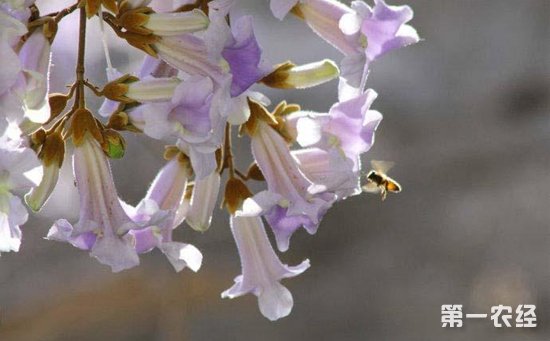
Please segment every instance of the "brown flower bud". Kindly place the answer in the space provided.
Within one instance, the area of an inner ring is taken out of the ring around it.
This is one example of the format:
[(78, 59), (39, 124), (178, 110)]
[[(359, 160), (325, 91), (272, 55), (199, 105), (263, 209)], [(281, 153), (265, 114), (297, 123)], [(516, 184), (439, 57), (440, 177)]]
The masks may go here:
[(129, 88), (128, 84), (134, 81), (138, 80), (135, 76), (126, 75), (117, 79), (106, 84), (102, 92), (105, 97), (112, 100), (124, 103), (131, 103), (135, 101), (125, 96)]
[(116, 112), (110, 116), (107, 126), (110, 128), (117, 130), (125, 130), (129, 123), (129, 118), (127, 113), (123, 112)]
[(174, 158), (181, 152), (177, 146), (171, 145), (169, 146), (165, 146), (164, 157), (164, 159), (168, 161), (173, 159)]

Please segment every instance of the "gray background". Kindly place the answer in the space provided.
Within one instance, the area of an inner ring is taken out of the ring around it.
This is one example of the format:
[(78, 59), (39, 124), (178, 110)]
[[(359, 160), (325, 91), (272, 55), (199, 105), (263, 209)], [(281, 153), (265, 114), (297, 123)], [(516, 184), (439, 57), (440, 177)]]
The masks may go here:
[[(291, 265), (309, 257), (313, 266), (301, 276), (284, 282), (294, 294), (295, 304), (292, 315), (272, 324), (260, 315), (254, 295), (230, 301), (218, 298), (240, 271), (238, 257), (225, 214), (217, 211), (212, 228), (203, 235), (183, 227), (177, 237), (196, 245), (206, 256), (200, 273), (174, 273), (166, 260), (156, 252), (144, 256), (140, 267), (117, 275), (73, 247), (43, 240), (53, 219), (70, 210), (74, 219), (77, 206), (67, 161), (63, 172), (67, 178), (41, 215), (32, 218), (24, 228), (24, 243), (19, 254), (3, 254), (0, 263), (0, 339), (8, 340), (302, 340), (548, 340), (550, 315), (550, 156), (550, 2), (546, 0), (437, 1), (410, 0), (416, 14), (413, 23), (425, 41), (387, 56), (375, 64), (368, 84), (380, 93), (373, 107), (385, 114), (375, 146), (366, 158), (393, 160), (397, 164), (391, 174), (405, 186), (402, 194), (391, 196), (384, 202), (373, 196), (358, 196), (337, 204), (327, 215), (315, 237), (300, 230), (293, 238), (290, 251), (280, 257)], [(241, 0), (241, 8), (255, 17), (259, 39), (274, 63), (290, 58), (299, 63), (326, 57), (340, 60), (340, 55), (292, 17), (279, 24), (268, 11), (267, 1)], [(161, 165), (162, 144), (130, 136), (127, 158), (112, 163), (120, 196), (135, 204)], [(490, 320), (467, 320), (461, 329), (441, 329), (439, 307), (443, 304), (463, 304), (466, 313), (488, 313), (492, 305), (536, 303), (539, 326), (535, 329), (494, 329)], [(308, 91), (265, 91), (275, 103), (285, 98), (306, 108), (324, 112), (336, 99), (334, 82)], [(76, 36), (68, 21), (69, 32), (56, 46), (54, 70), (66, 78), (52, 78), (53, 88), (59, 92), (72, 74)], [(103, 85), (104, 60), (99, 48), (97, 30), (90, 29), (88, 77)], [(124, 72), (132, 59), (114, 48), (115, 65)], [(239, 161), (243, 165), (250, 161), (245, 140), (240, 146)]]

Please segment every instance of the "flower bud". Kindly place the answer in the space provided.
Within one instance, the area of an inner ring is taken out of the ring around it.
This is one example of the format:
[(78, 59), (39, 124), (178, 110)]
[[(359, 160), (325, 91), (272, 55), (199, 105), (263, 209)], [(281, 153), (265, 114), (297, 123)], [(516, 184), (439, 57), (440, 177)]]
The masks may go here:
[(123, 130), (128, 126), (129, 122), (129, 118), (127, 113), (125, 112), (116, 112), (110, 116), (108, 123), (108, 127), (117, 130)]
[(270, 87), (286, 89), (303, 89), (320, 85), (336, 78), (339, 76), (339, 70), (336, 64), (330, 60), (326, 59), (321, 61), (298, 66), (297, 66), (290, 62), (287, 62), (277, 67), (275, 71), (263, 78), (261, 82)]
[(103, 139), (102, 148), (106, 155), (110, 158), (115, 159), (119, 159), (124, 156), (125, 148), (125, 141), (121, 135), (117, 131), (110, 129), (106, 129), (108, 130), (103, 131)]
[(148, 15), (148, 21), (142, 26), (154, 34), (160, 36), (177, 36), (186, 33), (190, 33), (200, 31), (206, 29), (209, 24), (208, 16), (206, 16), (202, 10), (195, 9), (187, 12), (169, 13), (155, 13)]
[(175, 88), (182, 82), (176, 78), (155, 78), (142, 81), (131, 82), (127, 87), (127, 90), (124, 95), (128, 99), (139, 102), (155, 102), (170, 101), (174, 94)]
[(124, 103), (131, 103), (135, 101), (127, 97), (126, 95), (128, 91), (130, 83), (135, 82), (139, 80), (137, 77), (129, 75), (125, 75), (106, 84), (103, 90), (103, 95), (107, 98), (116, 101)]
[(25, 197), (25, 200), (28, 206), (35, 212), (39, 211), (47, 201), (54, 189), (58, 180), (60, 167), (62, 166), (65, 152), (65, 144), (61, 135), (59, 132), (53, 132), (45, 137), (40, 153), (38, 155), (43, 165), (43, 176), (39, 185), (31, 190)]

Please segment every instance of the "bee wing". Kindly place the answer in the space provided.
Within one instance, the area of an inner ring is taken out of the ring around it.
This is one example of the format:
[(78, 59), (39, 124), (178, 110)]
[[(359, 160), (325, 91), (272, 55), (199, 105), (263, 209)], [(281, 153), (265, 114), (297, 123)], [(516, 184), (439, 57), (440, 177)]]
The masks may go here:
[(374, 170), (379, 172), (385, 174), (395, 165), (395, 162), (388, 161), (372, 160), (371, 161), (371, 165)]
[(380, 192), (380, 188), (379, 187), (376, 183), (372, 182), (367, 182), (366, 184), (362, 186), (362, 188), (364, 192), (373, 193), (378, 193)]

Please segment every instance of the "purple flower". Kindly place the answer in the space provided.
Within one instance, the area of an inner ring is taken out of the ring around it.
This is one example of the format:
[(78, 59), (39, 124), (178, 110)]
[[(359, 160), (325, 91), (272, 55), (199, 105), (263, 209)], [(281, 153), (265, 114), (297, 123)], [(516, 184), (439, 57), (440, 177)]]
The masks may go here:
[[(322, 193), (323, 187), (317, 186), (308, 179), (300, 169), (296, 160), (292, 155), (284, 139), (274, 130), (264, 122), (258, 122), (257, 130), (251, 138), (251, 146), (254, 157), (266, 180), (268, 188), (267, 195), (253, 197), (258, 201), (258, 205), (266, 211), (266, 218), (274, 232), (279, 250), (284, 251), (288, 249), (290, 237), (301, 225), (310, 233), (314, 234), (322, 217), (335, 200), (334, 196), (328, 193)], [(275, 205), (274, 198), (278, 198)]]
[(369, 150), (374, 142), (375, 132), (383, 116), (377, 111), (369, 109), (378, 94), (374, 90), (369, 89), (364, 93), (354, 98), (337, 103), (331, 107), (328, 114), (320, 114), (299, 112), (288, 117), (296, 127), (297, 141), (303, 147), (316, 147), (327, 151), (332, 147), (336, 148), (355, 163), (354, 170), (357, 171), (359, 167), (358, 157)]
[(408, 6), (390, 6), (386, 4), (384, 0), (374, 0), (375, 4), (372, 8), (362, 1), (352, 1), (352, 8), (355, 13), (350, 13), (343, 16), (340, 21), (340, 28), (346, 35), (351, 36), (360, 34), (366, 38), (366, 45), (365, 54), (368, 61), (372, 61), (386, 53), (392, 50), (416, 43), (419, 39), (417, 32), (412, 26), (405, 24), (413, 19), (413, 10)]
[(355, 163), (336, 148), (332, 148), (325, 150), (318, 148), (306, 148), (292, 151), (293, 158), (297, 159), (300, 169), (306, 176), (310, 180), (317, 185), (323, 186), (323, 191), (327, 192), (334, 193), (339, 200), (361, 193), (360, 180), (360, 172), (354, 169)]
[(73, 167), (80, 198), (80, 219), (74, 226), (64, 219), (57, 220), (48, 232), (47, 239), (67, 242), (78, 248), (90, 251), (90, 255), (98, 259), (98, 261), (111, 267), (113, 272), (118, 272), (139, 265), (139, 259), (134, 246), (134, 238), (127, 232), (133, 229), (138, 229), (143, 227), (133, 222), (125, 212), (119, 201), (107, 159), (98, 142), (88, 132), (79, 144), (74, 146)]
[(262, 51), (254, 35), (252, 20), (252, 16), (243, 16), (234, 22), (231, 27), (232, 37), (226, 44), (222, 52), (222, 55), (229, 65), (232, 77), (231, 92), (232, 97), (240, 95), (269, 73), (272, 69), (262, 60)]
[(175, 138), (180, 140), (178, 144), (191, 159), (193, 169), (199, 179), (208, 175), (216, 168), (214, 152), (220, 146), (223, 139), (223, 130), (227, 117), (223, 117), (225, 104), (222, 99), (226, 88), (215, 89), (212, 80), (206, 77), (193, 77), (178, 85), (170, 102), (152, 103), (143, 104), (131, 113), (131, 117), (137, 126), (141, 127), (147, 135), (159, 139)]
[(194, 245), (173, 241), (172, 233), (175, 228), (180, 225), (187, 213), (187, 206), (185, 194), (191, 172), (188, 160), (182, 157), (173, 157), (159, 172), (150, 187), (145, 197), (135, 208), (123, 203), (123, 207), (133, 221), (141, 225), (148, 225), (145, 228), (128, 232), (135, 238), (135, 248), (138, 253), (145, 253), (157, 248), (164, 253), (176, 271), (180, 271), (187, 267), (196, 272), (201, 267), (202, 255)]
[(204, 36), (211, 60), (218, 60), (223, 57), (222, 63), (227, 63), (232, 78), (231, 87), (231, 96), (235, 97), (242, 94), (271, 71), (271, 67), (263, 60), (261, 47), (259, 45), (254, 34), (252, 16), (243, 16), (232, 22), (230, 27), (225, 19), (235, 1), (220, 0), (209, 2), (210, 16), (211, 23)]
[(274, 251), (267, 237), (261, 217), (239, 217), (231, 216), (230, 220), (232, 232), (237, 245), (241, 261), (242, 275), (235, 277), (235, 284), (230, 288), (222, 293), (222, 298), (235, 298), (250, 293), (257, 295), (259, 308), (262, 315), (272, 321), (285, 317), (291, 312), (293, 305), (293, 298), (289, 290), (280, 283), (281, 279), (297, 276), (306, 270), (309, 266), (309, 259), (296, 266), (289, 266), (281, 263)]
[(28, 18), (28, 8), (12, 7), (4, 3), (0, 9), (0, 57), (5, 63), (0, 71), (0, 106), (10, 122), (20, 123), (25, 115), (30, 121), (44, 123), (49, 117), (49, 109), (47, 105), (46, 96), (48, 89), (48, 76), (50, 64), (50, 44), (43, 34), (41, 30), (35, 30), (22, 45), (19, 41), (21, 36), (27, 33), (26, 22)]
[(389, 51), (418, 42), (419, 37), (415, 29), (407, 23), (413, 18), (413, 10), (408, 6), (389, 6), (382, 0), (374, 0), (374, 7), (370, 7), (363, 1), (353, 1), (351, 8), (336, 0), (271, 0), (271, 7), (275, 16), (281, 19), (293, 8), (298, 16), (302, 17), (311, 29), (326, 41), (346, 55), (341, 65), (342, 79), (341, 91), (352, 93), (343, 97), (357, 95), (364, 89), (370, 63)]
[(408, 6), (389, 6), (382, 0), (374, 0), (375, 4), (372, 8), (362, 1), (352, 1), (352, 8), (355, 12), (344, 15), (339, 22), (340, 29), (350, 40), (355, 42), (360, 53), (347, 54), (342, 63), (342, 76), (350, 87), (363, 89), (370, 63), (386, 53), (392, 50), (416, 43), (420, 39), (415, 29), (411, 26), (406, 24), (413, 18), (413, 10)]

